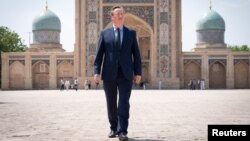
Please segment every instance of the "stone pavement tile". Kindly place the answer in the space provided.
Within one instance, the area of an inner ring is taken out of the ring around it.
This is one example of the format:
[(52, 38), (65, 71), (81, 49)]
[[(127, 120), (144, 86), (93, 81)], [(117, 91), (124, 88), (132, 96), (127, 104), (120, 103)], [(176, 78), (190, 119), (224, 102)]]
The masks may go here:
[[(7, 141), (114, 141), (118, 140), (117, 138), (111, 139), (107, 138), (109, 127), (106, 110), (105, 96), (102, 90), (92, 90), (88, 91), (82, 90), (76, 91), (42, 90), (40, 91), (0, 91), (0, 140)], [(250, 124), (250, 90), (208, 90), (204, 91), (174, 90), (164, 90), (160, 91), (156, 90), (133, 90), (131, 100), (129, 134), (130, 141), (207, 141), (207, 124)]]

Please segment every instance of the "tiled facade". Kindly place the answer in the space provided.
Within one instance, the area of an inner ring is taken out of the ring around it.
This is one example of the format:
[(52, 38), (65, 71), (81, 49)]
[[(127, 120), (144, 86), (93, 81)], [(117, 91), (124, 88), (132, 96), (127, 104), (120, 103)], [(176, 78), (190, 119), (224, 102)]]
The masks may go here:
[[(111, 25), (110, 18), (108, 14), (111, 7), (118, 4), (124, 6), (126, 12), (125, 17), (125, 25), (136, 30), (142, 58), (142, 79), (146, 84), (148, 88), (157, 88), (161, 81), (163, 89), (175, 89), (186, 88), (190, 79), (205, 79), (205, 88), (250, 88), (250, 67), (249, 62), (250, 56), (250, 52), (231, 52), (224, 43), (224, 31), (209, 31), (205, 32), (201, 31), (197, 32), (197, 42), (193, 51), (187, 52), (182, 52), (181, 13), (181, 0), (120, 0), (119, 2), (112, 0), (76, 0), (75, 6), (76, 10), (75, 17), (75, 41), (74, 52), (63, 52), (60, 44), (52, 45), (45, 44), (37, 45), (33, 45), (33, 52), (15, 53), (2, 53), (2, 89), (54, 89), (58, 88), (60, 79), (67, 79), (72, 81), (77, 78), (79, 82), (79, 87), (83, 88), (84, 81), (88, 79), (93, 81), (93, 64), (97, 47), (98, 37), (99, 31)], [(203, 43), (207, 41), (213, 44)]]

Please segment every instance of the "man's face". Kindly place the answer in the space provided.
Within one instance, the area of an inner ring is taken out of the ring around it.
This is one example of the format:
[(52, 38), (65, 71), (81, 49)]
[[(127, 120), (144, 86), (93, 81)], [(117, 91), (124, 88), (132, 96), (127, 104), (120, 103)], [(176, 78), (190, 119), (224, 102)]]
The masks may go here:
[(113, 12), (113, 14), (111, 16), (112, 22), (113, 22), (115, 26), (121, 26), (123, 24), (124, 18), (124, 13), (123, 9), (119, 8), (116, 8)]

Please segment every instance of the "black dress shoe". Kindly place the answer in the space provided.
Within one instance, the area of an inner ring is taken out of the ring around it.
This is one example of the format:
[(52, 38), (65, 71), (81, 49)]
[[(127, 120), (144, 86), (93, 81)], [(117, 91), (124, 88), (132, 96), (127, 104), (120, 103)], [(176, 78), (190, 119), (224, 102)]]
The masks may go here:
[(125, 133), (119, 133), (119, 141), (128, 141), (128, 137), (127, 136)]
[(108, 136), (109, 138), (113, 138), (117, 136), (115, 135), (117, 135), (115, 131), (111, 130)]

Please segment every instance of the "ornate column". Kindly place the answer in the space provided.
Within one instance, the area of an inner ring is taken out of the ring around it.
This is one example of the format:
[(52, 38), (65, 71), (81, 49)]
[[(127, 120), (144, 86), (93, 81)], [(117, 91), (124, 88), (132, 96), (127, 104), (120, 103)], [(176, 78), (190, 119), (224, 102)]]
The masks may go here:
[(171, 28), (171, 42), (171, 78), (173, 78), (174, 79), (179, 78), (180, 60), (182, 50), (181, 43), (181, 7), (181, 0), (174, 0), (176, 1), (171, 1), (171, 26), (170, 24)]

